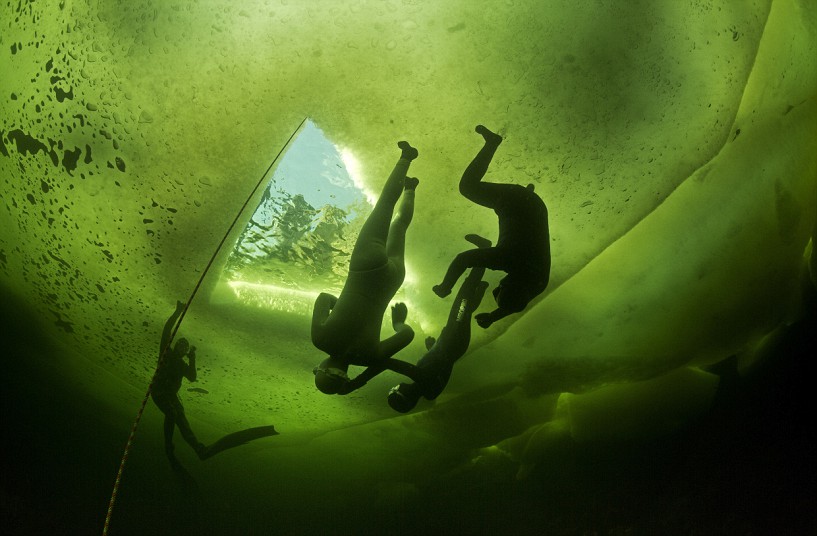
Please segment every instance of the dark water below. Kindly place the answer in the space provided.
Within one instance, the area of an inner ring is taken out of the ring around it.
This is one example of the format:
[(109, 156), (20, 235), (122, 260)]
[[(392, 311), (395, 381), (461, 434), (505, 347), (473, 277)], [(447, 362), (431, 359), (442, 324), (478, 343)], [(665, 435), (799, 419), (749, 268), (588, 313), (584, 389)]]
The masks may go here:
[[(523, 483), (506, 478), (510, 469), (501, 460), (487, 461), (462, 472), (443, 476), (426, 489), (420, 488), (420, 500), (386, 508), (363, 504), (351, 511), (311, 503), (267, 511), (242, 511), (207, 503), (168, 476), (165, 489), (153, 489), (133, 465), (121, 495), (122, 507), (115, 512), (111, 534), (676, 534), (817, 534), (815, 420), (809, 411), (817, 321), (814, 313), (806, 321), (794, 326), (779, 349), (778, 359), (755, 379), (730, 392), (706, 420), (692, 431), (644, 444), (604, 444), (575, 446), (551, 464), (543, 464)], [(3, 390), (2, 477), (0, 531), (5, 534), (100, 534), (115, 473), (135, 408), (121, 408), (121, 414), (100, 414), (95, 402), (42, 366), (59, 351), (44, 342), (14, 299), (5, 292), (2, 306)], [(241, 482), (224, 482), (225, 486), (241, 487)]]

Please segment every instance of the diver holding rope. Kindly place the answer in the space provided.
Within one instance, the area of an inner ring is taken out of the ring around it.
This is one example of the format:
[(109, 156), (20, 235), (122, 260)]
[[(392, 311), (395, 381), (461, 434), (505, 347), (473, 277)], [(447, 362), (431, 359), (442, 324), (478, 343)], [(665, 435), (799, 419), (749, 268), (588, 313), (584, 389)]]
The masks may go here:
[(178, 394), (183, 378), (193, 383), (197, 380), (196, 359), (196, 347), (190, 345), (186, 338), (179, 338), (174, 346), (171, 346), (171, 335), (173, 327), (185, 308), (183, 303), (177, 301), (175, 312), (166, 320), (161, 339), (159, 360), (151, 387), (151, 396), (155, 404), (164, 414), (164, 440), (165, 452), (174, 470), (180, 468), (172, 440), (176, 427), (184, 439), (193, 449), (202, 461), (228, 449), (241, 445), (252, 440), (278, 434), (273, 425), (256, 427), (226, 435), (208, 447), (197, 439), (187, 419)]

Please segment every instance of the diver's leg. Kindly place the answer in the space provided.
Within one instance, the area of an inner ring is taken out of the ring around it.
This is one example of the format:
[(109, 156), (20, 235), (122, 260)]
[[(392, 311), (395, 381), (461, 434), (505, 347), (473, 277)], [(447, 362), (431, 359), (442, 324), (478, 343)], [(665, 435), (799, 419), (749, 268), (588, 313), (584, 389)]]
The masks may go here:
[(183, 406), (176, 396), (176, 400), (172, 402), (173, 412), (175, 423), (178, 428), (180, 433), (186, 442), (190, 445), (201, 459), (206, 446), (197, 439), (185, 415)]
[(163, 427), (164, 447), (166, 454), (172, 464), (176, 462), (174, 450), (173, 439), (175, 424), (175, 412), (165, 393), (158, 389), (153, 389), (151, 393), (151, 397), (156, 405), (164, 415)]
[(400, 206), (394, 219), (391, 223), (389, 228), (386, 245), (386, 252), (389, 260), (396, 269), (396, 276), (401, 284), (405, 274), (405, 239), (407, 230), (413, 218), (415, 198), (415, 189), (419, 181), (415, 178), (407, 177)]
[(394, 207), (404, 189), (406, 175), (411, 161), (417, 157), (417, 151), (406, 142), (399, 142), (398, 146), (402, 149), (402, 154), (386, 182), (374, 208), (361, 229), (350, 259), (350, 270), (367, 270), (379, 267), (387, 261), (386, 244)]
[[(470, 316), (478, 307), (484, 294), (487, 283), (480, 285), (485, 272), (485, 266), (478, 266), (472, 268), (470, 272), (463, 282), (451, 307), (446, 325), (454, 327), (457, 322), (462, 322), (464, 315), (468, 315), (467, 321), (470, 322)], [(482, 250), (488, 250), (491, 246), (491, 241), (475, 234), (468, 234), (464, 238)]]
[(166, 414), (164, 420), (164, 443), (165, 451), (167, 456), (171, 461), (175, 461), (174, 447), (172, 439), (175, 426), (173, 418), (169, 415)]
[(476, 267), (496, 269), (500, 269), (504, 265), (502, 253), (494, 247), (489, 248), (481, 248), (464, 251), (456, 256), (449, 266), (442, 283), (433, 287), (433, 291), (440, 297), (445, 297), (450, 293), (457, 281), (465, 270), (470, 267), (472, 268)]
[(416, 365), (400, 360), (393, 358), (388, 358), (385, 367), (387, 369), (407, 377), (415, 382), (420, 382), (423, 378), (423, 373)]
[(459, 183), (459, 190), (462, 195), (476, 203), (493, 209), (496, 193), (498, 185), (490, 183), (483, 183), (482, 180), (502, 139), (500, 136), (490, 131), (482, 125), (478, 125), (475, 130), (482, 135), (485, 141), (483, 146), (464, 172)]

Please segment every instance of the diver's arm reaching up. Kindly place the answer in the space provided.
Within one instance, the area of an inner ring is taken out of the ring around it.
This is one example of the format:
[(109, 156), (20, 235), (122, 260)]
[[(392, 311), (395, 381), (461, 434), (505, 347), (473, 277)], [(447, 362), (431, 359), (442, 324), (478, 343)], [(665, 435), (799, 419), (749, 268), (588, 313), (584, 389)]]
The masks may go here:
[(196, 357), (196, 347), (191, 345), (188, 355), (188, 360), (189, 362), (184, 372), (184, 376), (191, 382), (195, 382), (197, 380)]
[(414, 337), (414, 332), (412, 328), (405, 323), (407, 316), (407, 306), (403, 303), (396, 303), (392, 308), (392, 323), (395, 334), (379, 343), (378, 359), (386, 359), (390, 358), (411, 343)]
[(169, 317), (165, 324), (160, 342), (159, 355), (159, 359), (161, 360), (163, 352), (168, 348), (171, 341), (171, 333), (176, 321), (184, 309), (184, 303), (177, 301), (175, 312)]
[(387, 359), (394, 355), (410, 344), (414, 337), (414, 331), (410, 326), (403, 324), (394, 335), (380, 342), (379, 357), (382, 358)]
[(315, 302), (313, 309), (311, 328), (311, 337), (314, 344), (319, 339), (324, 323), (337, 302), (337, 297), (327, 293), (320, 293)]

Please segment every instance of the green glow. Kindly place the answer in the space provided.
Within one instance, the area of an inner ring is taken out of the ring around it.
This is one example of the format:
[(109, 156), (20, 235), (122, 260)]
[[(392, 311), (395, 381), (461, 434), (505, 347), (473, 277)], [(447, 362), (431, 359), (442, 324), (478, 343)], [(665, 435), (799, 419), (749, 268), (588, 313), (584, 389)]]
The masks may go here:
[(229, 285), (238, 300), (245, 304), (295, 314), (307, 315), (311, 314), (311, 308), (318, 293), (302, 291), (288, 288), (237, 281), (230, 281)]
[[(265, 260), (239, 266), (229, 241), (194, 301), (180, 331), (199, 347), (201, 392), (180, 393), (195, 430), (206, 441), (242, 426), (274, 422), (282, 434), (203, 467), (184, 459), (224, 510), (268, 512), (268, 505), (337, 496), (358, 506), (418, 489), (484, 447), (486, 457), (506, 456), (526, 469), (548, 461), (551, 438), (641, 437), (651, 426), (666, 431), (705, 410), (713, 377), (697, 369), (734, 354), (751, 363), (757, 342), (800, 314), (799, 298), (817, 220), (817, 13), (811, 0), (744, 0), (732, 2), (590, 2), (556, 1), (334, 2), (86, 2), (5, 2), (0, 17), (0, 283), (20, 296), (40, 323), (38, 334), (59, 348), (44, 363), (126, 432), (152, 374), (159, 333), (176, 300), (185, 300), (259, 175), (306, 114), (312, 119), (275, 170), (270, 197), (294, 208), (304, 232), (289, 244), (278, 234), (241, 242), (245, 257)], [(496, 215), (461, 198), (456, 182), (478, 146), (477, 122), (498, 129), (506, 136), (487, 180), (534, 184), (550, 208), (554, 272), (548, 292), (525, 312), (486, 331), (474, 329), (472, 351), (459, 363), (443, 397), (401, 417), (385, 405), (385, 394), (400, 378), (386, 373), (349, 398), (321, 396), (312, 386), (311, 368), (323, 357), (309, 343), (309, 313), (317, 291), (339, 292), (356, 232), (399, 154), (394, 142), (406, 138), (421, 151), (411, 170), (419, 179), (416, 214), (407, 238), (408, 275), (397, 299), (406, 302), (417, 337), (400, 357), (413, 362), (423, 354), (423, 338), (438, 335), (451, 303), (430, 293), (469, 232), (496, 237)], [(161, 415), (149, 404), (132, 462), (146, 489), (163, 489), (168, 471), (160, 454)], [(321, 235), (313, 214), (329, 204), (348, 212), (343, 228)], [(626, 419), (604, 409), (609, 392)], [(353, 478), (355, 490), (338, 492)]]

